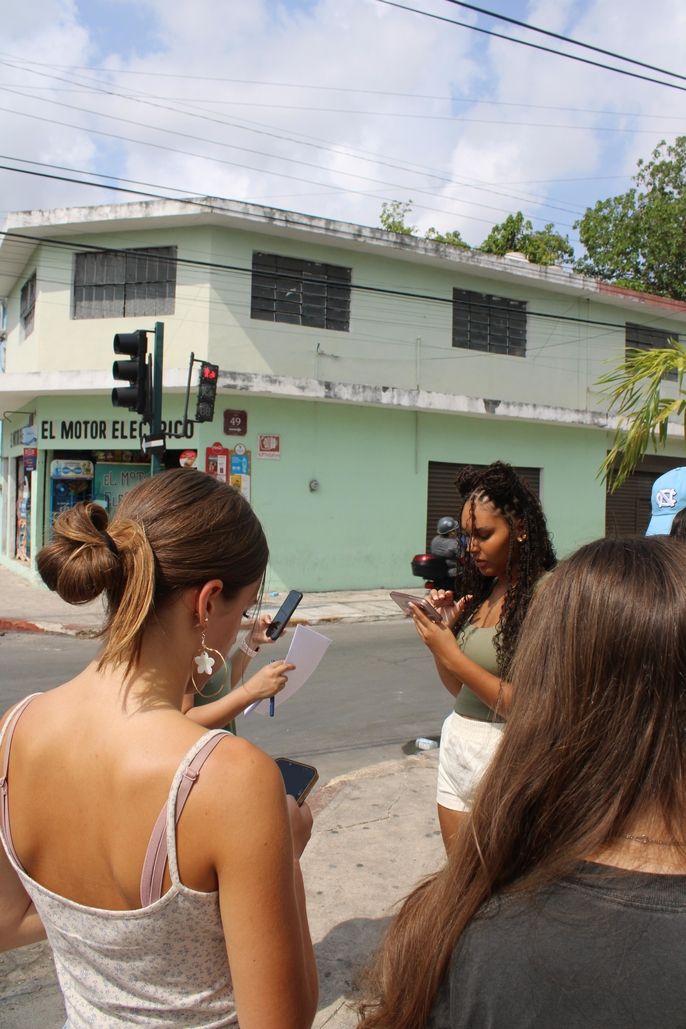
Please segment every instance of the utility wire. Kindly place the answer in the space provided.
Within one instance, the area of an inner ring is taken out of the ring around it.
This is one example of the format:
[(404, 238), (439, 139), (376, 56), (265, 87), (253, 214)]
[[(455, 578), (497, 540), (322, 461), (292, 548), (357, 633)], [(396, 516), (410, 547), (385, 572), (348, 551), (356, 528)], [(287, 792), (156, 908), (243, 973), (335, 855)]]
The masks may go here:
[(477, 13), (483, 14), (496, 20), (503, 21), (524, 28), (529, 31), (562, 41), (597, 53), (623, 61), (630, 64), (686, 81), (686, 76), (620, 54), (558, 33), (535, 26), (523, 21), (459, 0), (447, 0), (445, 1), (459, 7), (471, 10)]
[[(557, 210), (567, 213), (582, 213), (581, 211), (559, 203), (553, 198), (548, 199), (530, 195), (513, 193), (494, 189), (492, 185), (480, 183), (476, 184), (467, 180), (451, 178), (433, 172), (427, 169), (409, 166), (405, 163), (392, 162), (384, 159), (380, 154), (369, 154), (369, 156), (361, 156), (353, 150), (314, 143), (299, 143), (308, 146), (331, 153), (351, 156), (356, 160), (367, 161), (371, 160), (383, 167), (389, 167), (395, 170), (407, 171), (413, 174), (420, 174), (428, 176), (438, 181), (457, 185), (463, 188), (468, 188), (490, 193), (510, 199), (520, 200), (529, 203), (540, 204), (550, 210)], [(210, 117), (201, 111), (194, 115), (204, 119), (231, 127), (247, 130), (234, 122)], [(247, 131), (256, 132), (283, 140), (289, 143), (297, 142), (294, 138), (276, 133), (264, 132), (263, 129), (251, 127)], [(617, 131), (635, 133), (652, 134), (652, 130), (634, 130), (622, 127), (618, 128), (610, 126), (597, 128), (600, 131)], [(108, 95), (112, 95), (129, 99), (129, 95), (110, 90), (104, 90), (97, 86), (85, 83), (88, 88), (96, 92), (104, 92)], [(458, 120), (488, 124), (498, 124), (492, 119), (462, 119), (449, 116), (439, 116), (447, 120), (454, 121)], [(533, 127), (555, 127), (597, 130), (594, 127), (560, 125), (562, 126), (548, 125), (541, 123), (531, 123)], [(276, 157), (278, 159), (293, 163), (298, 163), (306, 166), (319, 168), (320, 166), (286, 157)], [(57, 81), (70, 81), (57, 76), (39, 72), (34, 72), (30, 69), (25, 69), (44, 78), (53, 79)], [(145, 93), (132, 98), (141, 103), (148, 103)], [(262, 156), (266, 156), (263, 152), (237, 147), (251, 153), (255, 153)], [(84, 112), (83, 108), (73, 108), (73, 105), (62, 105)], [(155, 107), (162, 106), (166, 111), (171, 109), (163, 105), (151, 104)], [(503, 124), (529, 124), (527, 123), (514, 123), (510, 120)], [(29, 98), (28, 94), (20, 93), (24, 97)], [(76, 85), (84, 85), (84, 83), (77, 82)], [(196, 113), (197, 108), (191, 108)], [(382, 111), (379, 116), (385, 116)], [(440, 117), (438, 116), (426, 116), (430, 117)], [(273, 157), (278, 155), (267, 155)]]
[[(433, 179), (451, 185), (478, 190), (500, 196), (529, 203), (539, 204), (550, 210), (556, 210), (564, 213), (579, 214), (584, 213), (567, 205), (563, 205), (551, 198), (550, 200), (535, 196), (509, 193), (484, 184), (474, 185), (464, 180), (452, 179), (446, 176), (436, 174), (423, 169), (419, 173), (404, 165), (388, 161), (379, 155), (374, 155), (372, 159), (379, 165), (397, 170), (407, 171), (411, 174), (418, 174), (427, 175)], [(318, 169), (322, 166), (298, 159), (266, 153), (250, 148), (241, 147), (237, 145), (220, 143), (221, 146), (228, 146), (237, 150), (262, 156), (272, 159), (282, 160), (288, 163), (301, 165)], [(368, 157), (359, 157), (353, 152), (331, 147), (312, 144), (306, 144), (328, 152), (342, 153), (357, 160), (369, 161)], [(200, 113), (192, 115), (212, 122), (235, 128), (242, 128), (234, 123)], [(371, 178), (352, 172), (342, 172), (338, 169), (337, 173), (356, 177), (379, 184), (396, 188), (394, 184), (384, 183), (380, 180)], [(47, 98), (43, 102), (48, 102), (84, 113), (92, 114), (97, 113), (74, 105), (66, 104)], [(129, 99), (128, 95), (109, 90), (104, 90), (99, 87), (94, 87), (94, 92), (103, 92), (107, 95), (112, 95)], [(59, 81), (68, 81), (57, 76), (53, 76), (46, 73), (31, 71), (31, 73)], [(8, 87), (0, 87), (9, 92), (13, 92), (28, 99), (35, 99), (19, 90), (13, 90)], [(149, 128), (147, 124), (125, 119), (118, 119), (125, 122)], [(137, 102), (145, 104), (149, 103), (144, 96), (134, 97)], [(165, 105), (150, 103), (154, 107), (160, 107), (165, 110), (176, 110)], [(292, 137), (277, 136), (277, 138), (284, 139), (291, 144), (295, 141)], [(205, 142), (209, 141), (200, 137), (191, 136), (191, 138)], [(424, 191), (425, 195), (436, 196), (430, 191)], [(407, 189), (410, 187), (397, 185), (397, 189)], [(502, 214), (504, 209), (491, 208)], [(492, 123), (491, 119), (483, 119), (486, 124)], [(653, 134), (648, 130), (635, 130), (641, 132)], [(454, 199), (459, 203), (468, 201), (461, 201), (457, 198), (448, 198)], [(457, 120), (446, 115), (447, 120)], [(476, 121), (476, 119), (461, 119), (467, 121)], [(621, 131), (634, 131), (629, 129), (621, 129)], [(111, 114), (104, 117), (115, 118)], [(183, 136), (188, 135), (184, 133), (176, 133)], [(490, 205), (480, 205), (486, 208)], [(513, 122), (506, 122), (507, 125)], [(167, 130), (175, 132), (177, 130)], [(415, 192), (420, 191), (415, 188)], [(542, 217), (540, 220), (545, 221)]]
[[(165, 72), (157, 72), (119, 68), (115, 69), (70, 65), (64, 65), (33, 61), (0, 52), (0, 56), (19, 63), (10, 65), (18, 70), (30, 71), (29, 65), (72, 71), (102, 72), (111, 75), (149, 76), (197, 81), (219, 82), (240, 85), (271, 87), (280, 89), (289, 88), (307, 91), (322, 91), (410, 99), (524, 108), (528, 109), (638, 118), (663, 121), (677, 121), (679, 116), (593, 108), (582, 108), (560, 105), (537, 104), (519, 101), (498, 100), (491, 98), (450, 94), (429, 94), (306, 83), (285, 82), (274, 80), (239, 79), (214, 76), (204, 76)], [(233, 101), (215, 97), (197, 97), (141, 94), (137, 92), (128, 94), (122, 93), (117, 95), (126, 96), (146, 95), (149, 99), (181, 102), (192, 99), (194, 103), (235, 103)], [(33, 90), (53, 89), (57, 92), (78, 92), (82, 90), (45, 86), (29, 86), (19, 83), (6, 83), (10, 86), (22, 85)], [(82, 83), (87, 91), (92, 91), (95, 86), (91, 83)], [(58, 78), (52, 74), (49, 78)]]
[[(328, 187), (328, 183), (282, 172), (247, 165), (243, 163), (203, 154), (182, 150), (147, 140), (136, 140), (102, 130), (91, 128), (88, 132), (98, 135), (189, 157), (194, 157), (204, 160), (266, 175), (323, 187)], [(426, 205), (416, 204), (418, 208), (492, 225), (494, 223), (488, 219), (458, 211), (448, 211), (443, 208), (437, 208)], [(21, 117), (48, 122), (53, 125), (59, 125), (81, 131), (86, 131), (81, 126), (26, 112), (20, 112)], [(376, 199), (385, 200), (390, 198), (368, 191), (333, 186), (340, 192)], [(447, 200), (461, 204), (472, 204), (510, 215), (511, 211), (453, 197), (446, 197)], [(377, 180), (369, 180), (387, 188), (402, 190), (406, 193), (409, 187), (404, 184), (395, 184)], [(414, 188), (413, 192), (435, 197), (436, 193)], [(19, 112), (0, 106), (0, 110), (15, 115)], [(531, 215), (532, 220), (545, 222), (547, 220), (540, 216)], [(575, 227), (567, 223), (559, 222), (562, 227), (571, 229)], [(24, 173), (24, 169), (8, 169), (20, 173)], [(230, 147), (230, 144), (217, 144)], [(175, 133), (185, 136), (185, 133)]]
[(507, 41), (533, 49), (553, 54), (564, 58), (636, 79), (664, 86), (671, 89), (686, 92), (686, 86), (681, 86), (676, 83), (666, 82), (628, 70), (609, 65), (576, 55), (568, 53), (528, 41), (506, 35), (471, 24), (462, 22), (423, 10), (403, 5), (392, 0), (375, 0), (381, 4), (420, 15), (431, 19), (465, 28), (471, 31)]
[[(39, 98), (44, 103), (48, 103), (81, 113), (119, 122), (139, 128), (149, 129), (164, 132), (197, 142), (207, 143), (227, 149), (231, 149), (261, 157), (265, 157), (270, 160), (277, 160), (329, 173), (330, 169), (315, 163), (262, 151), (216, 140), (211, 140), (175, 129), (163, 128), (135, 120), (107, 114), (60, 101), (52, 98)], [(538, 204), (548, 209), (574, 214), (583, 213), (579, 210), (547, 201), (542, 198), (519, 196), (485, 186), (478, 186), (425, 171), (419, 172), (414, 171), (410, 168), (400, 166), (379, 158), (378, 163), (397, 170), (407, 171), (411, 174), (422, 174), (450, 185), (479, 190), (508, 198)], [(418, 187), (411, 187), (405, 184), (392, 183), (359, 173), (344, 171), (335, 168), (335, 174), (351, 177), (387, 188), (396, 188), (429, 196), (436, 197), (436, 193), (429, 190), (423, 190)], [(459, 203), (468, 203), (502, 213), (508, 213), (503, 209), (480, 203), (476, 201), (467, 201), (454, 197), (444, 197)], [(1, 89), (8, 93), (32, 100), (36, 98), (19, 90), (0, 85)], [(198, 115), (206, 120), (233, 127), (239, 127), (225, 121), (204, 115)], [(248, 169), (266, 174), (283, 175), (278, 172), (270, 172), (262, 169), (239, 165)], [(37, 117), (26, 112), (20, 112), (13, 110), (9, 112), (24, 117)], [(173, 111), (179, 113), (176, 109), (152, 103), (151, 106)], [(455, 119), (445, 116), (446, 120), (456, 120), (473, 121), (476, 119)], [(138, 142), (144, 145), (156, 145), (143, 141), (128, 140), (132, 142)], [(648, 134), (654, 135), (650, 130), (634, 130)], [(81, 129), (84, 131), (98, 132), (94, 129)], [(300, 179), (298, 181), (312, 182), (314, 180)], [(327, 185), (315, 180), (315, 185)], [(493, 120), (484, 120), (488, 125)], [(287, 178), (293, 178), (293, 176), (282, 175)], [(622, 129), (616, 131), (634, 131)], [(325, 146), (318, 149), (330, 149)], [(295, 142), (291, 137), (288, 142)], [(138, 101), (142, 103), (148, 103), (144, 100)], [(541, 216), (538, 220), (545, 221)], [(514, 124), (510, 121), (504, 124)], [(194, 113), (192, 117), (199, 117)], [(189, 154), (188, 156), (201, 156)], [(187, 114), (190, 112), (179, 112)]]

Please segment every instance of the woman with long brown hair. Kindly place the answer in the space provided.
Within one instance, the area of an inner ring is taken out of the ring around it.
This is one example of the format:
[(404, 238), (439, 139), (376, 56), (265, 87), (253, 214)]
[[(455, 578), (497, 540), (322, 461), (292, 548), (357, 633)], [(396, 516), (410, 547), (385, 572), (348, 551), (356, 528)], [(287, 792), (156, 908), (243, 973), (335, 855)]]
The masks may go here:
[(454, 700), (453, 710), (444, 721), (441, 734), (437, 796), (438, 818), (446, 848), (469, 808), (476, 788), (500, 741), (511, 699), (509, 669), (522, 622), (537, 582), (556, 562), (540, 501), (510, 465), (499, 461), (485, 467), (464, 467), (455, 484), (463, 500), (461, 526), (467, 545), (455, 592), (434, 589), (429, 598), (444, 614), (444, 622), (436, 625), (415, 606), (412, 610), (417, 631), (433, 655), (440, 680)]
[(557, 567), (533, 597), (511, 669), (512, 703), (507, 731), (477, 794), (473, 811), (454, 839), (446, 868), (414, 891), (391, 926), (369, 978), (361, 1029), (520, 1029), (531, 1027), (663, 1029), (683, 1025), (686, 1008), (686, 683), (686, 549), (664, 536), (646, 539), (602, 540), (588, 545)]
[(181, 712), (188, 676), (200, 687), (223, 662), (240, 628), (242, 614), (258, 598), (268, 557), (267, 544), (258, 519), (238, 491), (197, 470), (179, 469), (156, 475), (129, 492), (111, 520), (97, 503), (82, 504), (57, 517), (53, 541), (40, 551), (37, 565), (46, 584), (68, 602), (83, 603), (105, 592), (108, 612), (100, 655), (72, 680), (46, 693), (29, 696), (4, 718), (0, 738), (0, 951), (49, 938), (70, 1026), (219, 1027), (240, 1024), (242, 1029), (309, 1029), (317, 1005), (317, 979), (299, 862), (311, 828), (311, 813), (288, 799), (276, 764), (254, 745), (221, 730), (207, 731)]

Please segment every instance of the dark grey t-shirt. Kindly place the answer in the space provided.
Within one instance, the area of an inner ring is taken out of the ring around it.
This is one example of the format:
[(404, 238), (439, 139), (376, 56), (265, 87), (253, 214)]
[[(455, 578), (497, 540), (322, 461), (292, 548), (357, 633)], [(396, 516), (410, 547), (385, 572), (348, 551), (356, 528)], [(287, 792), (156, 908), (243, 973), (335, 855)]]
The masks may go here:
[(432, 555), (445, 558), (449, 574), (455, 575), (457, 567), (457, 540), (453, 537), (437, 535), (433, 537), (430, 546), (430, 552)]
[(531, 897), (503, 897), (490, 902), (472, 922), (456, 947), (449, 971), (437, 995), (427, 1029), (686, 1029), (686, 875), (663, 875), (623, 872), (603, 865), (583, 863), (576, 874)]

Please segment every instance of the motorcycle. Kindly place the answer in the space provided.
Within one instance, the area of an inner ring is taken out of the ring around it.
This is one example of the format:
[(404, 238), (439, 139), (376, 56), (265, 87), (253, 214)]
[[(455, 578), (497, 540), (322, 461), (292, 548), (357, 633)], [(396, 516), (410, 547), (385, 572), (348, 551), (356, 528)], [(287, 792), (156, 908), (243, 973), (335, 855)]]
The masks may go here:
[(422, 578), (426, 589), (436, 589), (455, 590), (455, 577), (449, 573), (446, 559), (432, 554), (416, 554), (411, 561), (412, 575)]

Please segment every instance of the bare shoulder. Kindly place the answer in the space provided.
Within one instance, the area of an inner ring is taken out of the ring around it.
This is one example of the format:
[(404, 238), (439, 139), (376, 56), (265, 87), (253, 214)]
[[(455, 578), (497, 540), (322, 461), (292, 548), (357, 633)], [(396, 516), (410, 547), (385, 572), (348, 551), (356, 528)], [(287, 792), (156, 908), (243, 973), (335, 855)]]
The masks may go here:
[(246, 739), (229, 736), (216, 747), (207, 763), (204, 773), (206, 792), (212, 794), (212, 804), (224, 809), (243, 809), (247, 803), (253, 808), (280, 798), (284, 791), (281, 775), (273, 759), (257, 746)]
[[(19, 705), (22, 701), (21, 698), (20, 700), (11, 705), (7, 710), (5, 710), (0, 718), (0, 731), (1, 733), (6, 724)], [(43, 694), (38, 693), (32, 703), (34, 703), (42, 698)]]
[(243, 864), (262, 861), (265, 854), (271, 855), (270, 860), (276, 860), (279, 853), (290, 847), (290, 826), (284, 785), (280, 772), (272, 758), (249, 741), (239, 738), (228, 736), (212, 751), (195, 786), (189, 826), (196, 847), (202, 847), (219, 875), (222, 869), (236, 869)]

